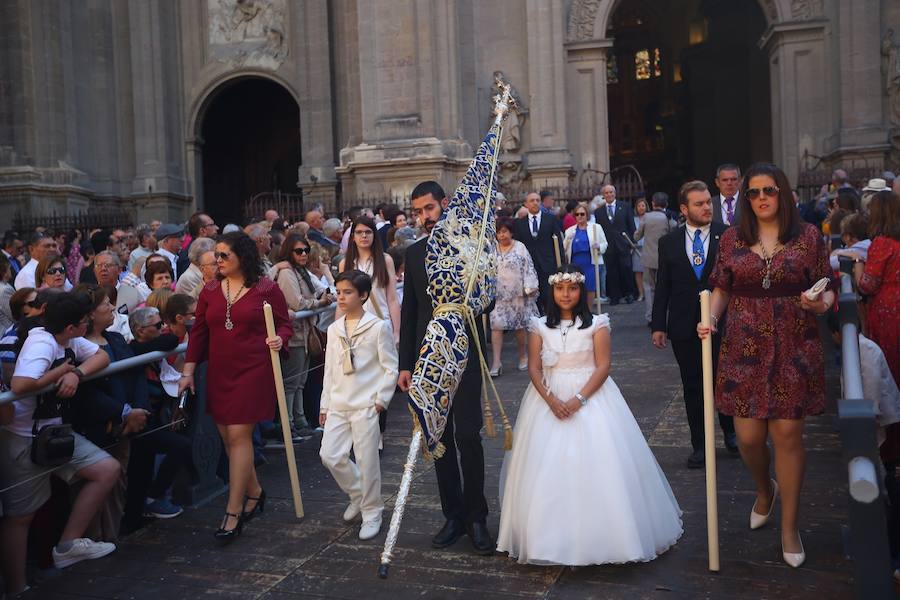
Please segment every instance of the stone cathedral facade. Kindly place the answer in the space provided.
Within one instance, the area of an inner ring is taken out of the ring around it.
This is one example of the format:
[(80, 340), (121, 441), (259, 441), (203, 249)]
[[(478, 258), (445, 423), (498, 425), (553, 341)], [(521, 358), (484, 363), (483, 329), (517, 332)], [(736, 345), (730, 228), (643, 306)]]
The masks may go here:
[(494, 78), (499, 73), (513, 85), (521, 106), (508, 121), (501, 160), (503, 185), (516, 189), (566, 186), (584, 172), (607, 172), (618, 165), (633, 164), (661, 187), (687, 176), (709, 177), (716, 162), (773, 159), (795, 181), (813, 158), (823, 168), (834, 166), (900, 167), (900, 1), (881, 0), (0, 0), (0, 222), (9, 223), (14, 215), (76, 212), (92, 207), (125, 207), (141, 219), (181, 220), (198, 207), (222, 219), (237, 219), (241, 203), (256, 193), (278, 189), (336, 209), (366, 197), (405, 196), (417, 182), (432, 177), (452, 189), (489, 122)]

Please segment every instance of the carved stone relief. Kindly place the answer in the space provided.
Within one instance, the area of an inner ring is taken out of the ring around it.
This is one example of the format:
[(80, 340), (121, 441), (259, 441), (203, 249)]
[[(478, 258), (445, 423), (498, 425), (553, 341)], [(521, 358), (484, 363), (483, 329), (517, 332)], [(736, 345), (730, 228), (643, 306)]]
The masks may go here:
[(594, 31), (596, 16), (600, 6), (600, 0), (574, 0), (570, 10), (570, 14), (568, 23), (567, 36), (567, 41), (585, 41), (595, 39), (595, 33)]
[(277, 69), (284, 60), (288, 52), (288, 48), (285, 37), (286, 27), (286, 0), (208, 0), (208, 28), (211, 56), (216, 60), (229, 63), (236, 67), (249, 66)]
[(791, 15), (792, 19), (801, 20), (807, 20), (822, 17), (824, 12), (823, 0), (792, 0), (791, 5)]
[(494, 96), (495, 103), (504, 87), (509, 87), (512, 101), (509, 105), (509, 110), (503, 125), (503, 130), (501, 139), (498, 175), (498, 183), (503, 190), (514, 190), (518, 188), (527, 176), (521, 157), (522, 141), (522, 133), (528, 112), (522, 102), (521, 97), (515, 87), (508, 83), (503, 71), (494, 71), (494, 88), (499, 94)]
[(888, 28), (882, 38), (881, 46), (882, 64), (882, 71), (884, 79), (884, 93), (889, 97), (889, 112), (890, 120), (893, 125), (900, 125), (900, 45), (894, 42), (894, 30)]

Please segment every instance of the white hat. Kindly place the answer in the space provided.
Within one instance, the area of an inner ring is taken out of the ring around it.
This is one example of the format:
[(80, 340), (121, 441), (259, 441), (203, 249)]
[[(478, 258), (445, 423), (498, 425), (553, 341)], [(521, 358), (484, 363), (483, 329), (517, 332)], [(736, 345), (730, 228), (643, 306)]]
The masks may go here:
[(885, 191), (890, 189), (887, 185), (885, 179), (881, 178), (871, 178), (868, 182), (862, 191), (869, 191), (876, 192)]

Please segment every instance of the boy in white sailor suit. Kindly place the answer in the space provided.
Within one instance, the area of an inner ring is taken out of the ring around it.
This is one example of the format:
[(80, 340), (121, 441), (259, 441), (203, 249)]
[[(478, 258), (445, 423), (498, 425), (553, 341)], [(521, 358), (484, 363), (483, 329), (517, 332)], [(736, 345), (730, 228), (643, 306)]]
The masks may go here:
[[(342, 272), (335, 280), (337, 302), (344, 315), (328, 327), (325, 360), (324, 385), (321, 399), (320, 425), (325, 428), (319, 456), (343, 491), (349, 495), (350, 503), (342, 517), (349, 523), (361, 514), (363, 522), (358, 536), (363, 541), (375, 537), (380, 531), (384, 506), (381, 491), (379, 414), (387, 409), (398, 379), (398, 356), (390, 323), (364, 311), (363, 306), (371, 291), (371, 277), (358, 270)], [(348, 458), (352, 447), (355, 457), (355, 463)]]

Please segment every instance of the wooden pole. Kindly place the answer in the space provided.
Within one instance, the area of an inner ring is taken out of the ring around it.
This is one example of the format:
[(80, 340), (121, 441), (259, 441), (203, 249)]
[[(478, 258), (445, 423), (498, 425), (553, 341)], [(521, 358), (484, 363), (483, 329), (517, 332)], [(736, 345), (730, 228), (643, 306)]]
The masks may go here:
[(562, 266), (560, 249), (558, 237), (555, 232), (552, 237), (553, 239), (554, 249), (557, 268), (559, 268)]
[[(596, 314), (601, 314), (601, 303), (600, 299), (601, 295), (600, 291), (601, 289), (600, 271), (599, 267), (600, 255), (599, 249), (592, 247), (592, 252), (594, 259), (595, 289), (595, 302)], [(594, 243), (598, 241), (597, 230), (598, 225), (594, 222), (593, 226), (594, 236)]]
[[(704, 439), (706, 478), (707, 513), (708, 555), (709, 570), (718, 572), (720, 567), (719, 561), (718, 523), (714, 417), (715, 411), (714, 400), (712, 332), (702, 342), (703, 397), (704, 401)], [(710, 293), (707, 289), (700, 292), (701, 324), (705, 327), (710, 327)]]
[[(270, 350), (270, 355), (272, 363), (276, 389), (278, 405), (288, 467), (296, 517), (303, 518), (304, 512), (301, 495), (300, 484), (290, 427), (290, 422), (287, 410), (283, 379), (278, 351)], [(264, 302), (263, 306), (268, 338), (275, 337), (276, 333), (272, 309), (270, 303)]]

